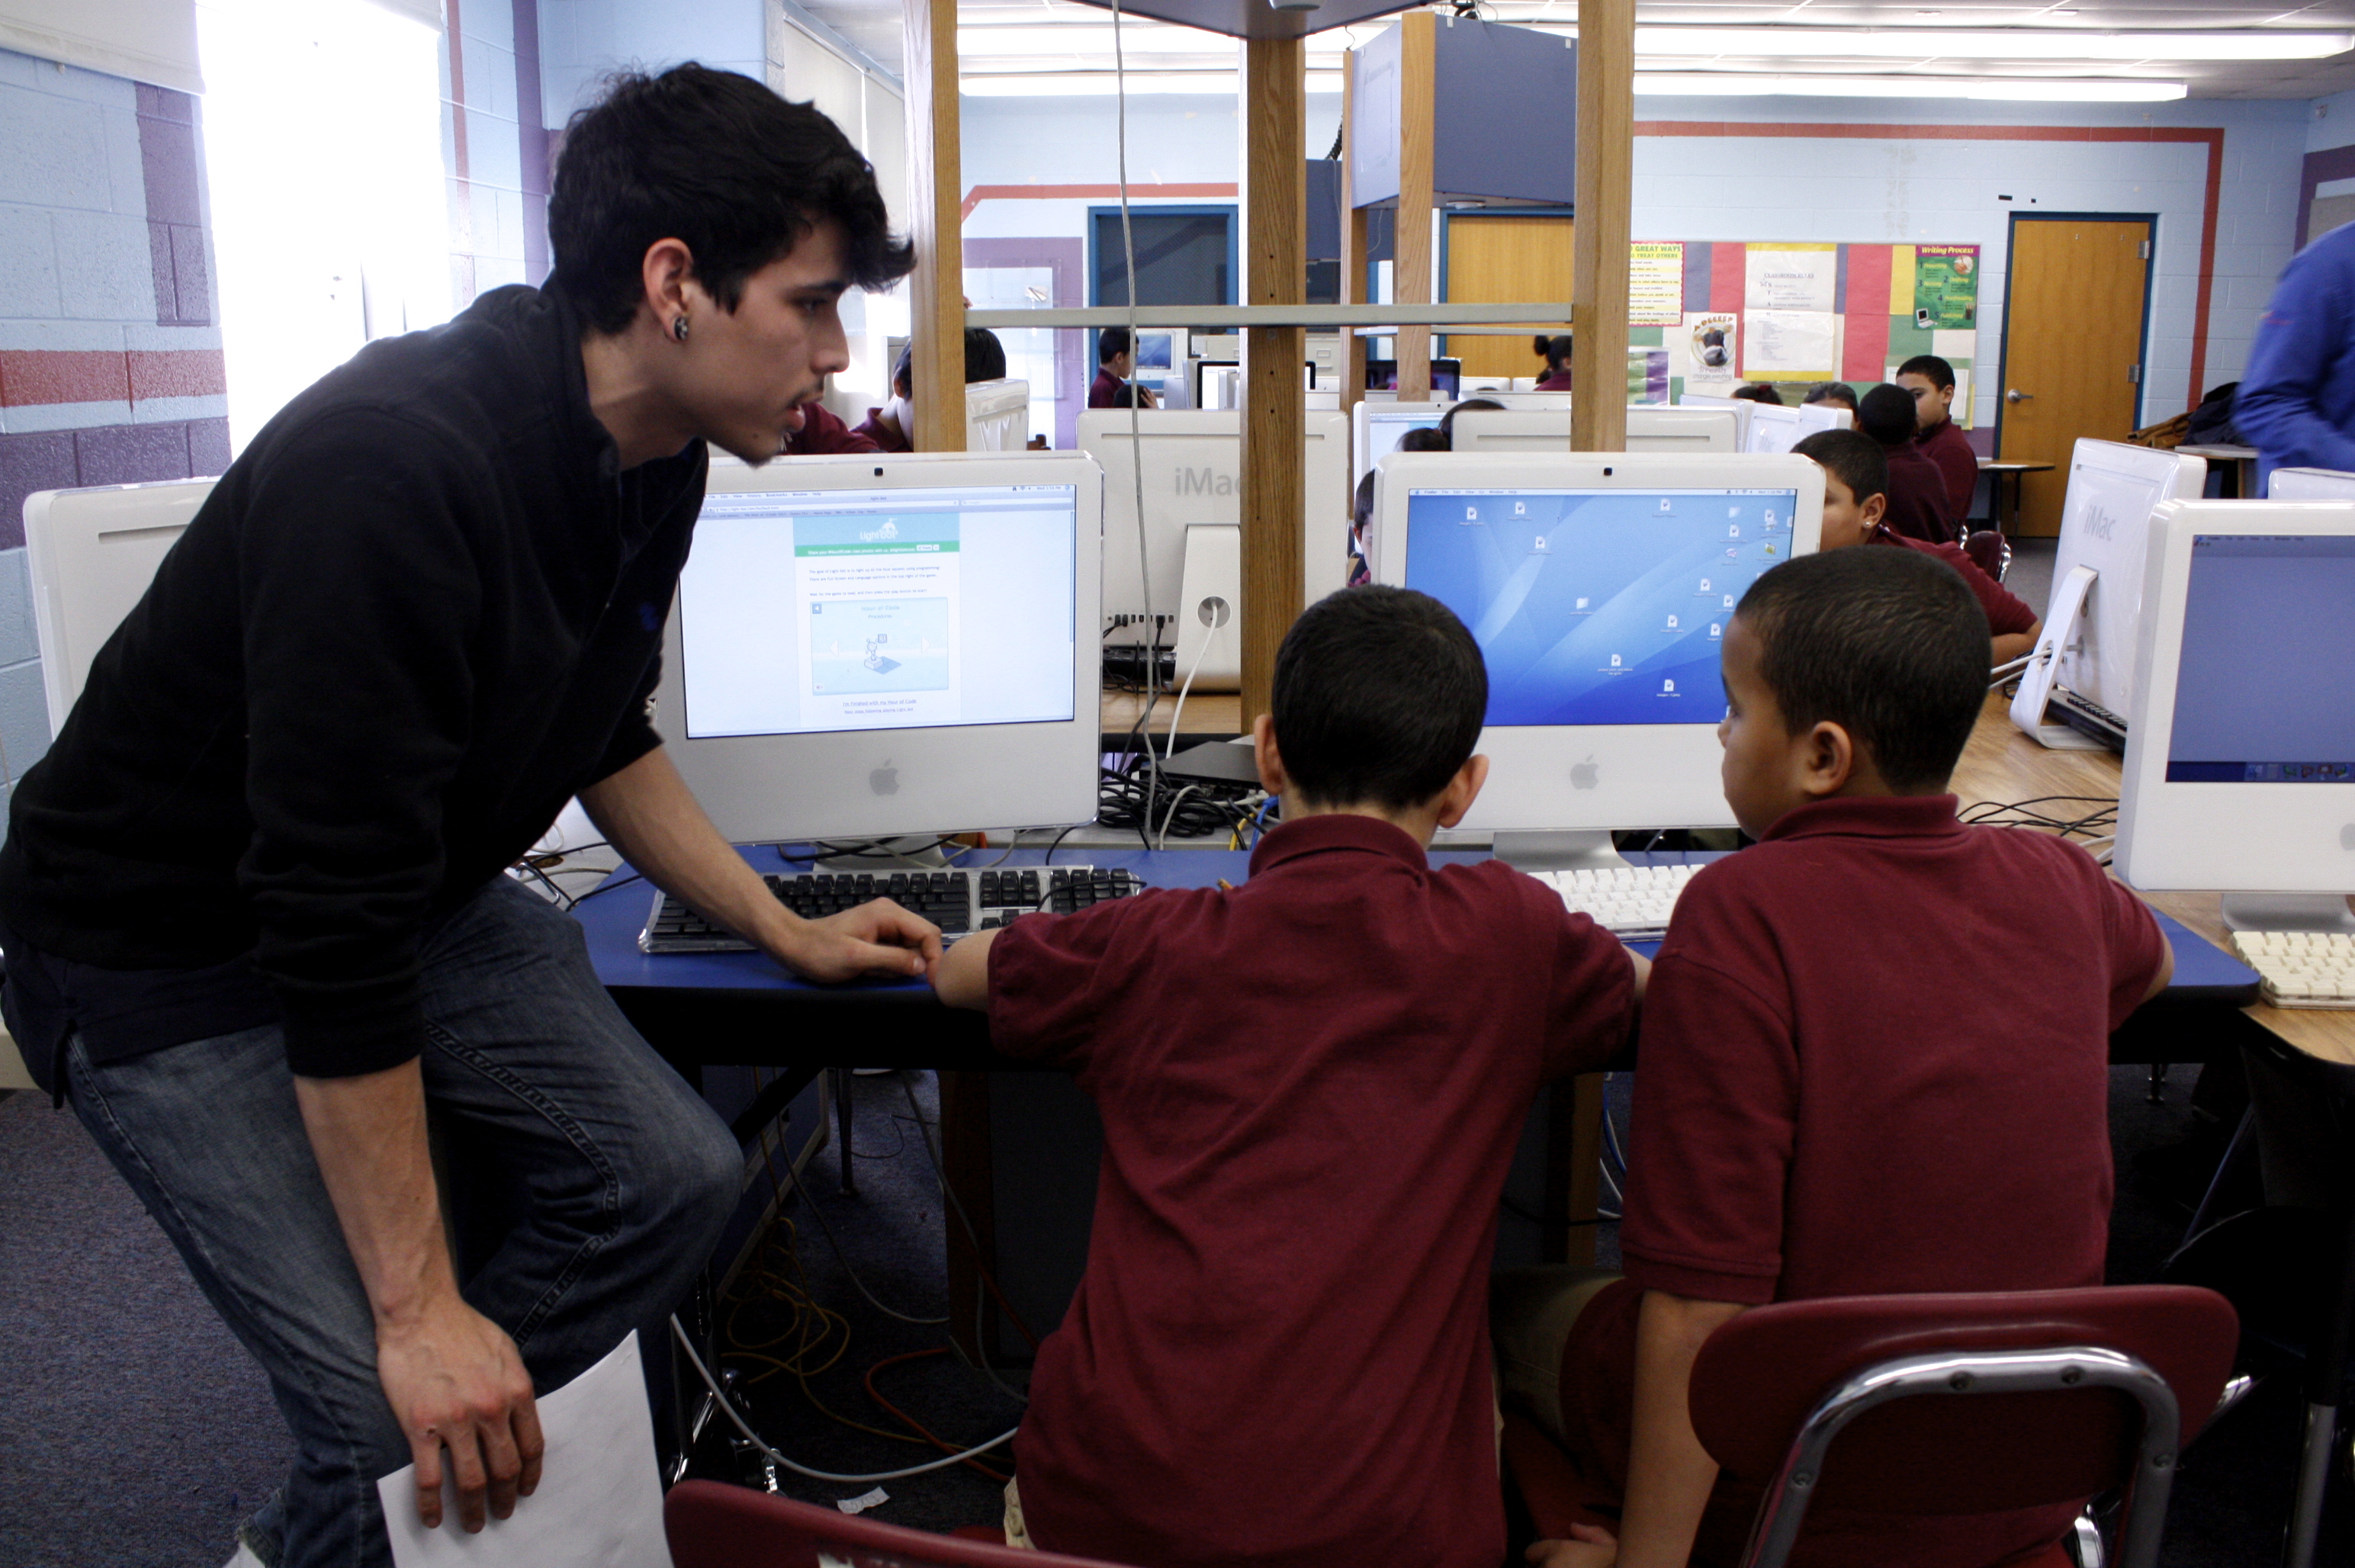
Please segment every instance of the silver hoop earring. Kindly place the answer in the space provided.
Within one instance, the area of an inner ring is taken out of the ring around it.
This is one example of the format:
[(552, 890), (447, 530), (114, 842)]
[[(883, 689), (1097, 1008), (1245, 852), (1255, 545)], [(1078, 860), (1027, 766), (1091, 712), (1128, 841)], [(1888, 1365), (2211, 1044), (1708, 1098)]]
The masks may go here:
[(688, 319), (684, 314), (674, 319), (672, 325), (672, 336), (676, 341), (683, 343), (687, 339), (689, 331)]

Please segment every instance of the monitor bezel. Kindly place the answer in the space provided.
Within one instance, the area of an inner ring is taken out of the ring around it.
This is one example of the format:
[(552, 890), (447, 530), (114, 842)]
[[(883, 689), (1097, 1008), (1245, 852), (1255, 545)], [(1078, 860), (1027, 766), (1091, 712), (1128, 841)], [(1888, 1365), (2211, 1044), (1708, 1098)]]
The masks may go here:
[[(1490, 780), (1461, 827), (1477, 833), (1733, 827), (1736, 821), (1721, 793), (1718, 717), (1677, 725), (1505, 726), (1484, 728), (1477, 749), (1491, 758)], [(1379, 464), (1371, 565), (1377, 582), (1405, 583), (1407, 498), (1417, 490), (1492, 489), (1789, 490), (1796, 494), (1791, 553), (1812, 554), (1819, 548), (1824, 470), (1809, 459), (1785, 454), (1714, 453), (1393, 453)], [(1596, 769), (1582, 784), (1576, 771), (1593, 763)]]
[[(1544, 456), (1551, 453), (1519, 446), (1499, 451), (1480, 451), (1483, 440), (1561, 439), (1566, 445), (1572, 435), (1570, 409), (1507, 409), (1499, 411), (1474, 411), (1458, 414), (1450, 429), (1459, 454), (1496, 457)], [(1768, 455), (1742, 453), (1738, 440), (1742, 420), (1731, 411), (1678, 405), (1630, 405), (1628, 441), (1690, 441), (1697, 438), (1675, 432), (1677, 425), (1690, 425), (1708, 432), (1709, 438), (1724, 442), (1718, 452), (1690, 452), (1690, 456)], [(1678, 457), (1686, 453), (1630, 453), (1635, 455)], [(1641, 415), (1643, 423), (1669, 428), (1638, 431), (1633, 428)]]
[(2330, 502), (2176, 500), (2162, 503), (2153, 513), (2141, 589), (2141, 623), (2123, 771), (2115, 868), (2136, 889), (2343, 894), (2355, 891), (2355, 784), (2169, 782), (2165, 777), (2180, 663), (2192, 542), (2198, 537), (2289, 534), (2355, 538), (2355, 501)]
[(723, 837), (739, 843), (865, 839), (983, 828), (1059, 827), (1092, 820), (1096, 812), (1100, 707), (1102, 469), (1083, 453), (863, 454), (786, 459), (758, 467), (714, 464), (707, 494), (928, 488), (950, 485), (1069, 485), (1075, 491), (1072, 698), (1070, 720), (696, 739), (687, 735), (677, 594), (666, 621), (654, 718), (671, 759)]

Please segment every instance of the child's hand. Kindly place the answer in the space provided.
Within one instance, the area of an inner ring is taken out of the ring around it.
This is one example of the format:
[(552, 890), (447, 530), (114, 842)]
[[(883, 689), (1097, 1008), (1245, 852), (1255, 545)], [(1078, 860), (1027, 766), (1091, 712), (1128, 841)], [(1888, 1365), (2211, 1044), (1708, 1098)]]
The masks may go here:
[(1538, 1568), (1613, 1568), (1616, 1559), (1617, 1544), (1614, 1535), (1603, 1528), (1582, 1525), (1572, 1525), (1572, 1540), (1543, 1540), (1529, 1546), (1525, 1558)]

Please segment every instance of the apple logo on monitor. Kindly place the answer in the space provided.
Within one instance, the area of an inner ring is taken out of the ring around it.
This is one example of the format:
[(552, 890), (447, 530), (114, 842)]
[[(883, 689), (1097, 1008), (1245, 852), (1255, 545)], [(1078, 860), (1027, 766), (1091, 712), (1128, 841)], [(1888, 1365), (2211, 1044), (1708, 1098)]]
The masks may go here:
[[(1572, 765), (1570, 775), (1572, 787), (1579, 790), (1591, 790), (1597, 787), (1599, 779), (1599, 767), (1593, 757)], [(2355, 827), (2350, 827), (2350, 833), (2355, 833)]]
[(888, 795), (896, 794), (899, 787), (898, 771), (888, 759), (885, 764), (871, 771), (868, 779), (871, 792), (879, 795)]

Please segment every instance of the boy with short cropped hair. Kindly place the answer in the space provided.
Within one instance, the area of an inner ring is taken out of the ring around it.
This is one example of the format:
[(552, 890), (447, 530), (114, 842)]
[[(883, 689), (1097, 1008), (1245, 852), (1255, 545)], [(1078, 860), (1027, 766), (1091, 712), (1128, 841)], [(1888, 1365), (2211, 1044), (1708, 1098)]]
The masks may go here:
[(1958, 382), (1950, 361), (1932, 353), (1909, 357), (1899, 367), (1892, 382), (1914, 399), (1917, 430), (1913, 444), (1943, 475), (1952, 514), (1958, 518), (1967, 517), (1979, 475), (1977, 453), (1950, 414)]
[(1913, 443), (1916, 415), (1911, 397), (1902, 389), (1885, 383), (1869, 389), (1859, 402), (1854, 427), (1878, 443), (1888, 469), (1886, 524), (1897, 534), (1932, 543), (1954, 543), (1961, 537), (1961, 510), (1951, 504), (1943, 475)]
[(1461, 820), (1485, 780), (1487, 759), (1472, 754), (1487, 706), (1487, 676), (1476, 644), (1446, 607), (1413, 591), (1373, 586), (1342, 590), (1309, 608), (1286, 635), (1254, 741), (1263, 784), (1283, 798), (1283, 822), (1258, 843), (1243, 886), (1152, 891), (1070, 916), (1032, 915), (952, 946), (934, 973), (944, 1003), (987, 1009), (997, 1050), (1072, 1070), (1103, 1114), (1104, 1152), (1087, 1269), (1062, 1325), (1040, 1347), (1007, 1514), (1040, 1549), (1171, 1568), (1249, 1562), (1263, 1568), (1495, 1568), (1506, 1549), (1484, 1306), (1499, 1199), (1520, 1130), (1540, 1083), (1596, 1067), (1625, 1041), (1646, 965), (1542, 885), (1497, 861), (1433, 867), (1423, 852), (1434, 830)]
[[(1743, 598), (1724, 640), (1723, 787), (1739, 822), (1761, 842), (1699, 872), (1678, 901), (1646, 1000), (1635, 1094), (1622, 1245), (1627, 1276), (1593, 1294), (1561, 1346), (1558, 1427), (1582, 1475), (1625, 1500), (1617, 1539), (1598, 1529), (1532, 1550), (1531, 1560), (1551, 1565), (1725, 1563), (1738, 1559), (1758, 1497), (1720, 1480), (1693, 1432), (1687, 1403), (1693, 1360), (1710, 1331), (1755, 1304), (1838, 1296), (2061, 1288), (2102, 1281), (2113, 1179), (2106, 1123), (2108, 1035), (2171, 975), (2171, 953), (2148, 910), (2074, 845), (2034, 831), (1963, 826), (1946, 781), (1983, 708), (1987, 623), (1957, 576), (1911, 550), (1850, 549), (1798, 558), (1764, 573)], [(1813, 1509), (1794, 1562), (1817, 1568), (1984, 1568), (2057, 1541), (2077, 1509), (2064, 1505), (1945, 1520)], [(1521, 1386), (1500, 1324), (1508, 1393)]]
[(1793, 445), (1794, 453), (1810, 458), (1825, 469), (1825, 493), (1819, 549), (1828, 550), (1869, 544), (1913, 549), (1945, 561), (1963, 577), (1989, 622), (1991, 663), (2000, 666), (2030, 652), (2041, 632), (2041, 620), (2033, 610), (1977, 565), (1960, 545), (1929, 543), (1902, 536), (1885, 526), (1887, 464), (1880, 446), (1870, 438), (1855, 431), (1817, 432)]

